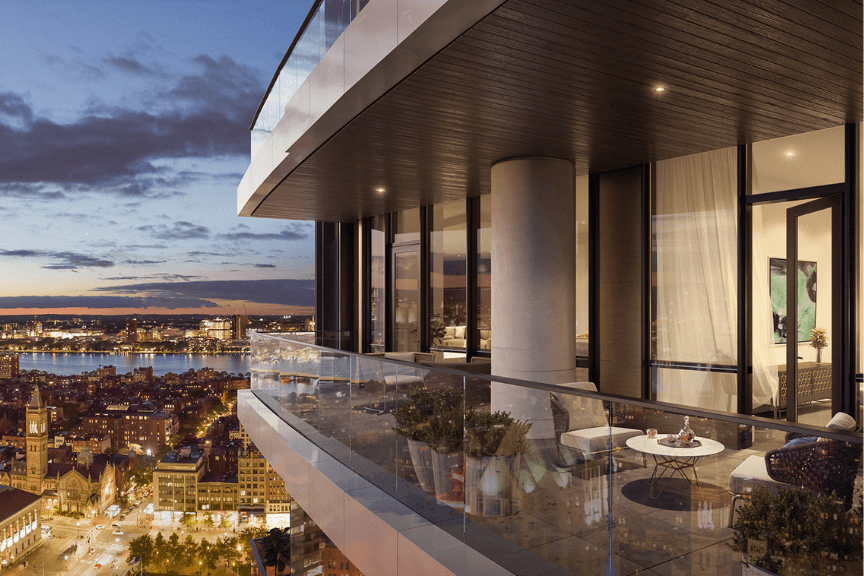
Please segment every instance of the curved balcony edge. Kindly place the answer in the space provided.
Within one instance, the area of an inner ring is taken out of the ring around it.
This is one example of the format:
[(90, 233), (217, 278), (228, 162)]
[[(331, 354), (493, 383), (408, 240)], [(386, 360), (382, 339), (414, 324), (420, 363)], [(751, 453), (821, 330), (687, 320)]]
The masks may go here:
[(412, 73), (433, 56), (501, 5), (506, 0), (399, 0), (373, 0), (358, 15), (344, 31), (291, 98), (285, 108), (285, 113), (255, 155), (239, 184), (237, 194), (237, 216), (251, 216), (267, 196), (296, 168), (329, 139), (388, 91)]

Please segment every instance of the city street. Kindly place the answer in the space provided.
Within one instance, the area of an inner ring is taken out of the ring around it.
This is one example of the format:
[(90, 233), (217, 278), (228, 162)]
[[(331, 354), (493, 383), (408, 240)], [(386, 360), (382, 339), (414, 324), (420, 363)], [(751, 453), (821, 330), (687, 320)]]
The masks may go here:
[[(89, 521), (56, 516), (50, 519), (43, 519), (43, 523), (53, 527), (50, 538), (43, 536), (43, 545), (26, 559), (28, 563), (25, 574), (47, 574), (60, 574), (77, 576), (92, 575), (124, 575), (131, 567), (126, 563), (129, 541), (149, 532), (143, 510), (148, 501), (144, 501), (122, 521), (117, 519), (107, 520), (102, 517)], [(76, 543), (79, 548), (65, 559), (63, 553)], [(115, 529), (124, 534), (114, 534)], [(115, 528), (111, 525), (116, 523), (119, 527)], [(100, 529), (96, 526), (101, 525), (105, 527)]]

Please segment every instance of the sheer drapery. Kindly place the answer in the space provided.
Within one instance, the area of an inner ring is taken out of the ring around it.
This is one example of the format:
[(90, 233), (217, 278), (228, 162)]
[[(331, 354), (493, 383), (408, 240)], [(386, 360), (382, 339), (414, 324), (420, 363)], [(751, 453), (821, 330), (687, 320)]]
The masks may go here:
[[(653, 323), (656, 332), (655, 359), (668, 361), (733, 366), (737, 363), (737, 215), (736, 156), (734, 148), (657, 162), (655, 205), (653, 227), (656, 256), (656, 316)], [(686, 370), (658, 370), (657, 375), (657, 399), (674, 403), (730, 411), (735, 411), (737, 386), (728, 386), (729, 375)]]
[(769, 290), (769, 270), (767, 264), (770, 257), (764, 247), (763, 213), (759, 206), (753, 206), (751, 224), (752, 261), (754, 264), (752, 270), (752, 333), (751, 344), (753, 365), (752, 382), (753, 408), (757, 409), (768, 405), (773, 398), (774, 405), (779, 405), (779, 384), (776, 354), (773, 348), (773, 318)]

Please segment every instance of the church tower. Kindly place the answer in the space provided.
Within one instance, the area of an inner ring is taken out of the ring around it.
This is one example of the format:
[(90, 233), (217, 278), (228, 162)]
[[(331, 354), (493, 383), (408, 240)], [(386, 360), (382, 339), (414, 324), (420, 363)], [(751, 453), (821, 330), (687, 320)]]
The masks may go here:
[(27, 454), (26, 458), (27, 472), (27, 491), (37, 494), (42, 494), (42, 483), (47, 473), (48, 414), (47, 407), (43, 404), (37, 384), (26, 410), (26, 417), (27, 425), (26, 438)]

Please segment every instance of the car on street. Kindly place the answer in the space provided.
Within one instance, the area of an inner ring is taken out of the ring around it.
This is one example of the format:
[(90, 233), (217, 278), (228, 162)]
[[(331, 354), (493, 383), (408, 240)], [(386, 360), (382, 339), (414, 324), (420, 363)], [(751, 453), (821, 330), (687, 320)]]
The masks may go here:
[(119, 524), (115, 523), (113, 523), (110, 525), (114, 528), (118, 528), (120, 527)]
[(124, 533), (124, 532), (118, 529), (111, 532), (115, 535), (123, 535)]
[(121, 515), (117, 518), (120, 520), (121, 520), (121, 521), (125, 519), (125, 515)]
[(97, 524), (95, 528), (100, 530), (105, 528), (105, 525), (99, 524), (98, 526)]

